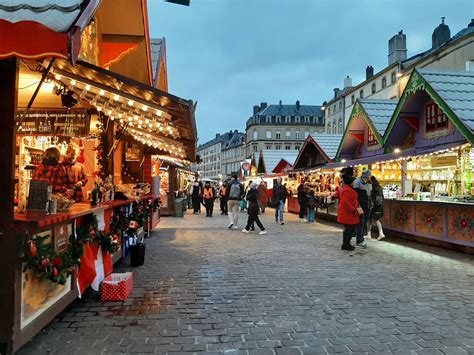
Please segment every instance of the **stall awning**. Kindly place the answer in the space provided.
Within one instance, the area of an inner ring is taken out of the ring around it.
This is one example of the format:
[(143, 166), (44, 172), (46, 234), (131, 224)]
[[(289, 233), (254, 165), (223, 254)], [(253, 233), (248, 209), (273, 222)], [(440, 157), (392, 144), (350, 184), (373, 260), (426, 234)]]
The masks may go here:
[(89, 22), (100, 2), (99, 0), (69, 0), (66, 5), (62, 0), (45, 0), (40, 2), (30, 0), (24, 1), (19, 4), (14, 3), (0, 4), (0, 59), (14, 57), (25, 59), (60, 58), (75, 60), (80, 52), (82, 31)]
[(55, 60), (50, 78), (62, 86), (65, 92), (70, 92), (78, 99), (86, 100), (99, 111), (115, 120), (116, 124), (124, 128), (129, 135), (148, 146), (148, 154), (168, 154), (172, 156), (194, 162), (196, 151), (196, 141), (197, 135), (194, 112), (196, 107), (191, 100), (185, 100), (142, 83), (85, 62), (79, 62), (73, 66), (70, 62), (63, 60)]
[(344, 162), (340, 162), (330, 163), (324, 166), (324, 168), (339, 168), (351, 166), (363, 165), (367, 165), (375, 163), (388, 161), (395, 160), (406, 157), (415, 155), (416, 150), (413, 148), (396, 153), (390, 153), (357, 159), (351, 160)]

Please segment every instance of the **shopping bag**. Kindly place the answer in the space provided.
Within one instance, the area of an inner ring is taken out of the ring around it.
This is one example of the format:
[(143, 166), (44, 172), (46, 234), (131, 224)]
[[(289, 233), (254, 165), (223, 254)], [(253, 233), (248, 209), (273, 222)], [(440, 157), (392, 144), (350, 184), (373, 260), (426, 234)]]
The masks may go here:
[(101, 298), (103, 302), (108, 301), (122, 301), (127, 299), (131, 292), (133, 288), (133, 272), (127, 272), (125, 273), (114, 273), (105, 278), (102, 284), (102, 291)]

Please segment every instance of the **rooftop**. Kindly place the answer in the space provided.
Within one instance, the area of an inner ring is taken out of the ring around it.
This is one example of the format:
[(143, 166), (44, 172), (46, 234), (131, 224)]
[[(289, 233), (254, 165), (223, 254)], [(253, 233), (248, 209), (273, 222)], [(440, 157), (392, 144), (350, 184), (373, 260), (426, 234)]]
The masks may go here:
[(159, 60), (161, 55), (163, 39), (153, 38), (150, 41), (151, 56), (152, 62), (153, 77), (155, 80), (158, 63)]
[(290, 105), (283, 105), (285, 104), (280, 105), (276, 105), (270, 105), (257, 113), (257, 115), (264, 116), (278, 116), (276, 115), (285, 116), (325, 116), (319, 105), (299, 105), (299, 109), (296, 104)]
[(256, 158), (258, 163), (262, 154), (265, 165), (265, 173), (271, 173), (282, 159), (286, 160), (289, 164), (293, 165), (300, 151), (294, 150), (287, 151), (285, 150), (263, 150), (257, 154)]
[(383, 137), (392, 116), (396, 108), (398, 101), (394, 100), (363, 99), (358, 100), (366, 113), (367, 113), (368, 119), (370, 119), (378, 133)]
[(313, 139), (328, 157), (332, 160), (336, 157), (336, 154), (343, 136), (342, 134), (329, 134), (314, 132), (316, 133), (311, 134), (312, 139)]

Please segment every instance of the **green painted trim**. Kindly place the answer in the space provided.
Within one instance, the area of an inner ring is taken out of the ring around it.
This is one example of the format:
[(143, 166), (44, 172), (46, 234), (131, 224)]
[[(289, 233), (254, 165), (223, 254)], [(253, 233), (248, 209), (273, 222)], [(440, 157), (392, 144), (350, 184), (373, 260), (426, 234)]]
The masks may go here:
[[(438, 106), (442, 108), (456, 128), (457, 128), (470, 144), (474, 144), (474, 136), (472, 133), (463, 123), (451, 109), (447, 104), (417, 70), (415, 69), (409, 79), (406, 87), (390, 121), (384, 136), (384, 144), (385, 146), (392, 131), (394, 126), (407, 99), (408, 95), (415, 94), (417, 91), (422, 90), (428, 94)], [(389, 147), (385, 147), (386, 150)]]
[(355, 117), (362, 115), (363, 118), (372, 131), (376, 136), (378, 142), (381, 148), (383, 147), (384, 143), (383, 138), (375, 127), (369, 116), (358, 99), (357, 98), (350, 116), (347, 126), (345, 130), (336, 154), (334, 161), (339, 161), (340, 155), (342, 149), (343, 143), (349, 130), (350, 125)]

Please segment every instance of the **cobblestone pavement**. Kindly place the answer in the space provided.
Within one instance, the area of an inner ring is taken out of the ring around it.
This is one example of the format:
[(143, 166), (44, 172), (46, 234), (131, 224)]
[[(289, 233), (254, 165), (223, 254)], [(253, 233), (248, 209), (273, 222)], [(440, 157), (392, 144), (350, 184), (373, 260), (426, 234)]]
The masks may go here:
[[(101, 303), (99, 294), (89, 291), (82, 300), (78, 300), (21, 350), (21, 354), (64, 353), (88, 354), (103, 353), (187, 353), (200, 352), (234, 354), (315, 354), (338, 353), (415, 354), (474, 354), (474, 264), (472, 256), (407, 242), (371, 241), (367, 250), (358, 250), (351, 254), (340, 250), (341, 232), (336, 226), (321, 224), (310, 225), (299, 222), (292, 215), (284, 226), (274, 225), (269, 212), (263, 219), (268, 229), (269, 235), (244, 234), (237, 230), (227, 231), (227, 219), (217, 214), (213, 219), (187, 214), (184, 219), (165, 218), (148, 241), (145, 266), (134, 269), (134, 291), (126, 302)], [(129, 270), (125, 263), (118, 269)]]

